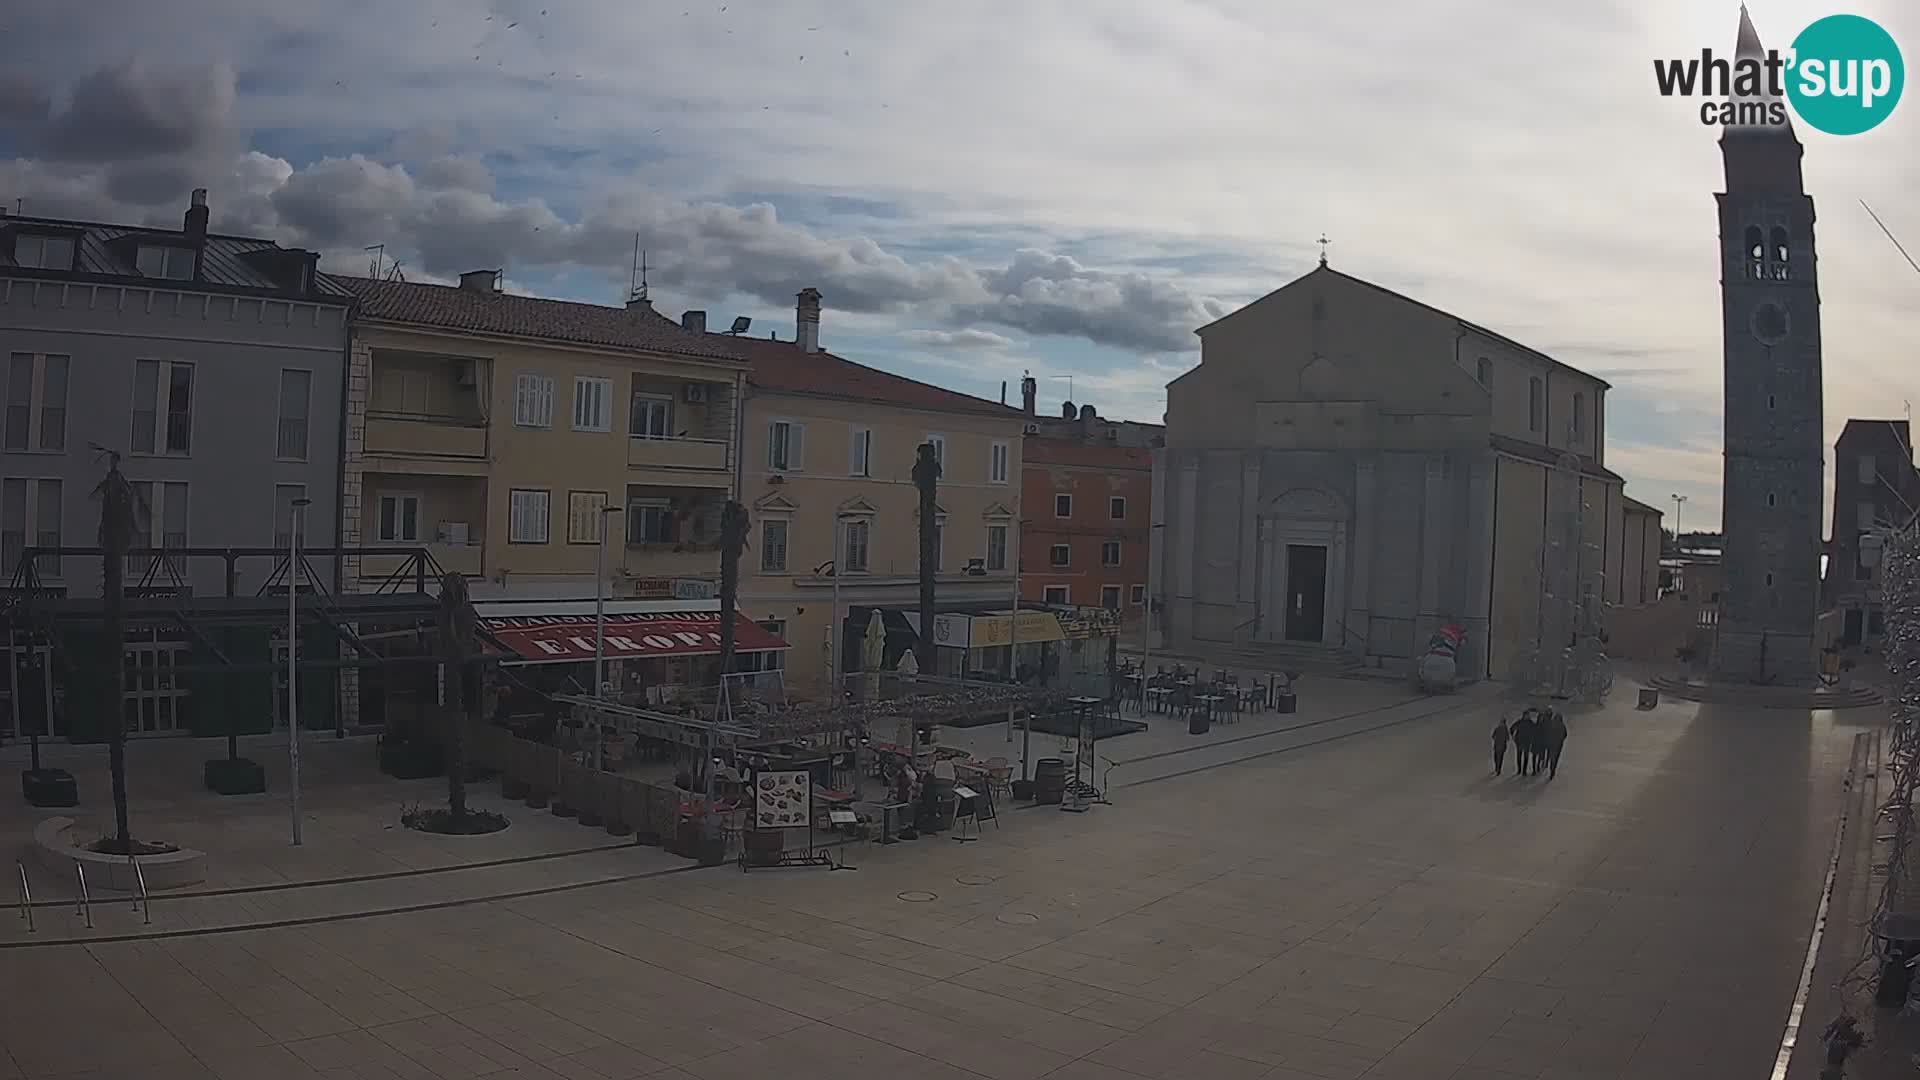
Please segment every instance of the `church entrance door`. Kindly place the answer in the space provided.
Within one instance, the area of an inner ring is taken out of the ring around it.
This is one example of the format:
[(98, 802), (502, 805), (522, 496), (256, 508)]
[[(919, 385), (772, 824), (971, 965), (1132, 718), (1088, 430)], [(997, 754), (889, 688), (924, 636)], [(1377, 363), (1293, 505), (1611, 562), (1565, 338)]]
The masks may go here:
[(1328, 548), (1321, 545), (1288, 544), (1287, 548), (1286, 605), (1284, 632), (1286, 640), (1314, 643), (1323, 642), (1328, 558)]

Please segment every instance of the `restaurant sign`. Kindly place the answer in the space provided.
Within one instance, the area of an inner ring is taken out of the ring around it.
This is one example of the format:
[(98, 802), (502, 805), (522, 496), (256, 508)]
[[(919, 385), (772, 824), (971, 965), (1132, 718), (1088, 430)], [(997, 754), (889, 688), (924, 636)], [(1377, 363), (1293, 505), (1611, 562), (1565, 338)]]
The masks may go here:
[[(610, 613), (604, 617), (604, 656), (609, 659), (717, 655), (720, 649), (720, 615), (714, 612)], [(483, 631), (528, 663), (574, 662), (594, 659), (597, 633), (592, 614), (552, 616), (517, 616), (480, 619)], [(740, 653), (784, 650), (788, 647), (778, 636), (736, 613), (735, 631), (736, 649)]]
[(1120, 617), (1117, 611), (1099, 607), (1080, 607), (1069, 613), (1058, 614), (1058, 618), (1065, 638), (1070, 639), (1117, 636), (1120, 628)]
[[(1005, 646), (1015, 641), (1014, 627), (1008, 614), (975, 615), (970, 621), (970, 647), (974, 649)], [(1047, 642), (1064, 640), (1066, 636), (1059, 620), (1054, 613), (1043, 611), (1021, 611), (1018, 616), (1017, 641), (1022, 644)]]
[(718, 593), (717, 584), (708, 580), (676, 578), (637, 578), (632, 580), (631, 598), (644, 599), (702, 600), (717, 598)]

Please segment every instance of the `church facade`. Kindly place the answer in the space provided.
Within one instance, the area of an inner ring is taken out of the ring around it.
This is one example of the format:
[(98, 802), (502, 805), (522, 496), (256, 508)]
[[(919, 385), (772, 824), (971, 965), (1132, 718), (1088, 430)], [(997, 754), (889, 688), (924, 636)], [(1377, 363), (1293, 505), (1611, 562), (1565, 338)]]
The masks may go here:
[(1578, 542), (1559, 546), (1576, 565), (1559, 586), (1609, 598), (1622, 574), (1645, 575), (1645, 567), (1625, 568), (1623, 481), (1605, 467), (1605, 382), (1483, 327), (1325, 266), (1320, 268), (1200, 330), (1202, 363), (1169, 385), (1166, 446), (1156, 454), (1155, 595), (1166, 645), (1178, 652), (1273, 645), (1343, 656), (1379, 667), (1410, 667), (1442, 625), (1460, 626), (1467, 640), (1458, 662), (1462, 678), (1504, 677), (1529, 662), (1549, 618), (1544, 594), (1562, 572), (1550, 564), (1553, 506), (1579, 501)]
[[(1726, 191), (1718, 196), (1723, 304), (1724, 378), (1724, 435), (1722, 597), (1712, 665), (1715, 680), (1730, 683), (1812, 685), (1817, 679), (1815, 632), (1820, 609), (1824, 451), (1821, 336), (1813, 203), (1803, 187), (1802, 147), (1789, 124), (1726, 128), (1721, 139)], [(1743, 8), (1737, 50), (1741, 58), (1765, 56), (1757, 35)]]

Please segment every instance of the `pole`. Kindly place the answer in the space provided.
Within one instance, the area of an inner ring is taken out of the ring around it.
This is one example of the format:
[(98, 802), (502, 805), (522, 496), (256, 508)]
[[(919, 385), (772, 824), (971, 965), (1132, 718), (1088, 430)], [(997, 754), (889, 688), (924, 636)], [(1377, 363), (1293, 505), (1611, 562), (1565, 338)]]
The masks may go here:
[(1148, 686), (1148, 668), (1151, 650), (1154, 591), (1154, 575), (1155, 557), (1154, 552), (1155, 532), (1161, 526), (1149, 523), (1147, 580), (1144, 600), (1141, 659), (1140, 664), (1140, 691), (1139, 704), (1142, 716), (1146, 716), (1147, 704), (1145, 693)]
[[(604, 674), (606, 555), (607, 516), (604, 507), (599, 520), (599, 534), (596, 551), (595, 639), (593, 676), (594, 680), (593, 697), (596, 701), (602, 700), (605, 681)], [(593, 769), (601, 769), (605, 740), (600, 728), (601, 715), (596, 708), (593, 729), (595, 739), (592, 757)]]
[[(1009, 679), (1017, 685), (1017, 621), (1020, 585), (1020, 579), (1018, 557), (1016, 552), (1012, 582), (1011, 607), (1009, 634)], [(1012, 742), (1015, 708), (1010, 704), (1008, 714), (1007, 741)]]
[(290, 512), (290, 526), (288, 586), (288, 627), (287, 672), (290, 784), (290, 808), (292, 820), (292, 846), (302, 846), (300, 745), (298, 707), (297, 666), (298, 647), (297, 596), (301, 562), (300, 547), (303, 510), (311, 501), (303, 498), (293, 500)]
[(830, 700), (836, 703), (840, 702), (841, 682), (840, 678), (842, 637), (840, 621), (842, 553), (842, 522), (836, 517), (834, 524), (834, 536), (832, 566), (833, 585), (832, 608), (829, 631), (831, 648), (830, 671)]

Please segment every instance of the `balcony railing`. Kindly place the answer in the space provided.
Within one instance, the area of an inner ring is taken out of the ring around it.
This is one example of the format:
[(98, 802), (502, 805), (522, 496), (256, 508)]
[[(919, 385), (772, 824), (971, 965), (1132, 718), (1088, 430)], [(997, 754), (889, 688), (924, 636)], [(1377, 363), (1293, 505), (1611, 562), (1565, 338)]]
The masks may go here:
[(628, 463), (630, 467), (701, 471), (726, 473), (731, 465), (731, 445), (725, 440), (686, 438), (659, 438), (635, 436), (628, 440)]
[[(478, 576), (482, 571), (482, 545), (475, 543), (460, 545), (440, 543), (421, 544), (443, 572), (455, 572), (470, 576)], [(410, 566), (414, 555), (389, 553), (361, 556), (359, 575), (362, 580), (384, 580), (391, 577), (405, 566)], [(415, 543), (408, 541), (378, 541), (377, 546), (390, 552), (399, 544)]]
[(486, 424), (483, 419), (439, 416), (370, 410), (367, 414), (364, 444), (368, 455), (393, 455), (482, 460), (486, 457)]

